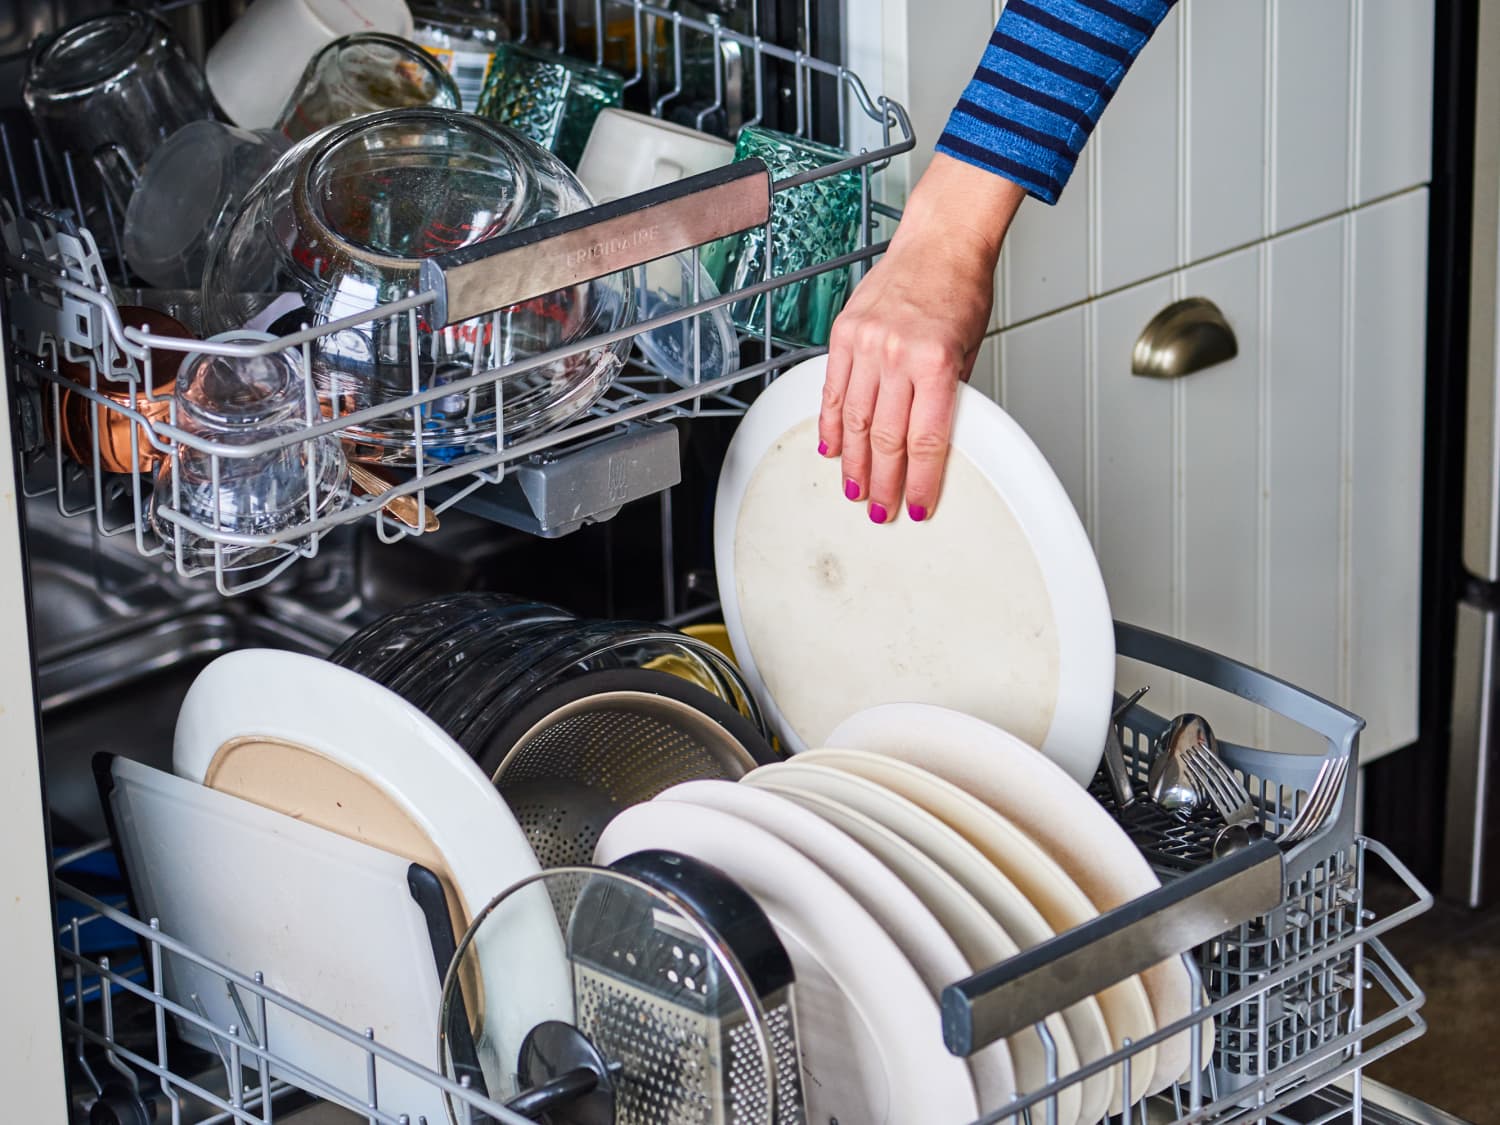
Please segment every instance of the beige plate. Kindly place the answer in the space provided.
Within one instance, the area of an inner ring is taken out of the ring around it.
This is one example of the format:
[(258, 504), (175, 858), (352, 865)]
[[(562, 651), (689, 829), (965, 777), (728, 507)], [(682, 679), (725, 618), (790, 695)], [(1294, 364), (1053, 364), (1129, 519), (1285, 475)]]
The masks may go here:
[[(888, 757), (864, 751), (816, 750), (797, 756), (794, 764), (831, 768), (882, 786), (933, 817), (950, 836), (949, 848), (966, 850), (991, 871), (982, 900), (1024, 950), (1053, 938), (1061, 929), (1050, 924), (1041, 907), (1050, 907), (1053, 917), (1070, 918), (1088, 908), (1082, 892), (1067, 886), (1067, 874), (1037, 863), (1034, 844), (992, 809), (933, 774)], [(1149, 1004), (1138, 980), (1131, 980), (1122, 991), (1105, 997), (1117, 1022), (1124, 1024), (1114, 1035), (1099, 998), (1090, 997), (1064, 1012), (1083, 1063), (1092, 1063), (1116, 1051), (1124, 1034), (1138, 1039), (1143, 1030), (1155, 1030), (1140, 1018), (1149, 1013)], [(1094, 1101), (1085, 1100), (1086, 1109), (1099, 1105), (1099, 1115), (1122, 1113), (1122, 1074), (1119, 1067), (1089, 1080)], [(1132, 1103), (1144, 1095), (1155, 1064), (1155, 1047), (1137, 1053), (1131, 1067)], [(1017, 869), (1036, 871), (1028, 878), (1012, 879), (1007, 872)], [(1035, 898), (1022, 891), (1029, 885)]]
[[(838, 771), (781, 762), (755, 771), (742, 780), (785, 796), (812, 810), (853, 838), (901, 878), (950, 932), (974, 971), (1018, 954), (1019, 946), (968, 885), (980, 881), (966, 863), (971, 857), (955, 853), (930, 837), (922, 820), (925, 814), (876, 786)], [(1040, 1034), (1031, 1028), (1008, 1039), (1021, 1092), (1032, 1093), (1047, 1083), (1046, 1054)], [(1077, 1051), (1064, 1020), (1055, 1014), (1044, 1021), (1056, 1045), (1058, 1074), (1066, 1074), (1078, 1066)], [(1058, 1093), (1058, 1125), (1097, 1120), (1104, 1108), (1094, 1117), (1083, 1118), (1083, 1091), (1075, 1084)], [(981, 857), (972, 857), (988, 868)]]
[[(1113, 818), (1063, 771), (1016, 737), (982, 720), (944, 708), (921, 704), (885, 704), (857, 713), (839, 725), (830, 739), (841, 747), (862, 749), (921, 766), (994, 809), (1038, 844), (1071, 878), (1101, 913), (1161, 887), (1158, 878)], [(1171, 958), (1140, 974), (1158, 1027), (1188, 1016), (1192, 1005), (1192, 982), (1180, 958)], [(1160, 1044), (1150, 1091), (1154, 1093), (1181, 1079), (1190, 1068), (1191, 1040), (1187, 1032)], [(1213, 1046), (1213, 1020), (1202, 1023), (1203, 1058), (1208, 1058)]]

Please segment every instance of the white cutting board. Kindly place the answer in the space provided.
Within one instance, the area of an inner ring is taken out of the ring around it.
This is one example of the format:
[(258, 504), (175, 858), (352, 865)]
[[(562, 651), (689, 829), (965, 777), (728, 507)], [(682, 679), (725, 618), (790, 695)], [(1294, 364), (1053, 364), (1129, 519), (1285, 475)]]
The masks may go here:
[[(410, 861), (127, 759), (115, 758), (110, 799), (132, 892), (142, 919), (158, 919), (162, 930), (204, 956), (249, 976), (261, 970), (267, 985), (357, 1032), (373, 1027), (375, 1040), (435, 1070), (440, 984), (424, 915), (407, 888)], [(367, 1084), (365, 1051), (268, 1004), (271, 1051), (364, 1103)], [(245, 1025), (220, 975), (173, 953), (164, 957), (165, 989), (169, 999), (194, 1012), (193, 993), (215, 1026)], [(388, 1063), (377, 1062), (378, 1102), (383, 1112), (440, 1123), (446, 1116), (439, 1091)], [(213, 1036), (179, 1018), (181, 1037), (204, 1050), (216, 1051)], [(240, 998), (257, 1042), (266, 1043), (254, 995), (241, 989)], [(270, 1074), (306, 1089), (309, 1082), (273, 1067)]]

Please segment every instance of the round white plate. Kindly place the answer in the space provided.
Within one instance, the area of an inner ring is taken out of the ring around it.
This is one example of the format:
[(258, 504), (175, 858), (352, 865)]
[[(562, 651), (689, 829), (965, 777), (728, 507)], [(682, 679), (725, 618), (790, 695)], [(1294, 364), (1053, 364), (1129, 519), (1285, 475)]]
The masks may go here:
[[(748, 784), (778, 792), (816, 812), (866, 847), (910, 886), (953, 935), (975, 971), (1014, 957), (1021, 949), (989, 902), (996, 897), (991, 865), (929, 815), (876, 784), (834, 769), (803, 763), (799, 760), (760, 768), (743, 779)], [(1038, 1032), (1028, 1029), (1008, 1039), (1022, 1093), (1032, 1093), (1047, 1083), (1046, 1051)], [(1074, 1084), (1058, 1094), (1059, 1122), (1098, 1121), (1107, 1105), (1111, 1087), (1106, 1077), (1100, 1094), (1097, 1081), (1087, 1093), (1090, 1112), (1098, 1100), (1098, 1113), (1085, 1117), (1085, 1092)], [(1056, 1044), (1059, 1076), (1069, 1074), (1080, 1064), (1067, 1022), (1056, 1013), (1044, 1021)]]
[[(788, 765), (795, 768), (815, 767), (839, 772), (898, 796), (900, 803), (888, 802), (892, 816), (901, 815), (908, 824), (891, 824), (930, 851), (943, 848), (974, 874), (974, 892), (1023, 950), (1040, 945), (1060, 931), (1045, 918), (1038, 901), (1057, 918), (1070, 919), (1093, 913), (1081, 891), (1021, 831), (988, 806), (927, 771), (898, 760), (867, 751), (822, 749), (805, 752)], [(1063, 1013), (1082, 1061), (1089, 1064), (1114, 1052), (1127, 1034), (1134, 1040), (1155, 1030), (1148, 999), (1138, 979), (1102, 998), (1119, 1026), (1113, 1034), (1099, 999), (1090, 996)], [(1085, 1119), (1090, 1120), (1121, 1112), (1122, 1074), (1118, 1069), (1095, 1076), (1085, 1084)], [(1143, 1096), (1154, 1066), (1155, 1047), (1138, 1052), (1132, 1070), (1130, 1105)], [(1019, 882), (1007, 874), (1020, 870)], [(1036, 894), (1036, 902), (1022, 888)]]
[[(951, 935), (906, 884), (867, 849), (825, 819), (775, 791), (719, 780), (684, 782), (665, 791), (657, 799), (679, 801), (721, 811), (755, 825), (791, 845), (838, 881), (894, 940), (919, 973), (935, 1000), (945, 987), (973, 972)], [(1010, 1101), (1017, 1089), (1013, 1061), (1004, 1041), (991, 1044), (968, 1059), (980, 1100), (981, 1112), (988, 1112)]]
[[(202, 783), (236, 751), (255, 752), (259, 762), (249, 791), (224, 776), (216, 788), (432, 867), (459, 901), (465, 918), (474, 918), (493, 897), (539, 869), (535, 855), (507, 806), (484, 773), (448, 735), (398, 695), (352, 671), (309, 656), (282, 651), (246, 649), (219, 656), (197, 676), (182, 705), (175, 730), (172, 764), (177, 775)], [(556, 919), (549, 908), (524, 917), (529, 958), (523, 965), (512, 956), (481, 958), (484, 1000), (488, 1010), (506, 1014), (491, 1025), (500, 1041), (519, 1045), (525, 1034), (542, 1019), (573, 1019), (571, 974)], [(344, 818), (339, 796), (370, 786), (366, 807), (377, 815), (390, 809), (404, 820), (366, 831)], [(327, 789), (278, 783), (278, 767), (300, 760), (333, 782)], [(512, 932), (505, 945), (513, 953), (518, 940)]]
[(745, 821), (714, 810), (673, 801), (655, 800), (624, 809), (603, 831), (595, 851), (595, 862), (604, 865), (639, 850), (661, 848), (694, 857), (728, 875), (759, 902), (775, 927), (794, 966), (798, 1043), (801, 1054), (808, 1120), (900, 1125), (920, 1121), (943, 1125), (964, 1125), (978, 1116), (978, 1104), (968, 1067), (943, 1046), (939, 1006), (899, 947), (838, 883), (790, 845)]
[[(888, 704), (861, 711), (842, 722), (830, 737), (838, 746), (872, 751), (922, 767), (988, 805), (1024, 832), (1061, 866), (1101, 913), (1161, 887), (1157, 877), (1114, 819), (1085, 791), (1076, 788), (1058, 768), (1008, 732), (966, 714), (923, 704)], [(1192, 981), (1180, 958), (1171, 958), (1141, 974), (1158, 1027), (1188, 1016), (1192, 1002)], [(1150, 1091), (1157, 1092), (1181, 1077), (1190, 1064), (1191, 1038), (1185, 1033), (1159, 1044)], [(1212, 1048), (1213, 1020), (1203, 1021), (1204, 1058)]]
[(918, 700), (957, 708), (1011, 729), (1055, 759), (1082, 785), (1093, 776), (1102, 753), (1114, 683), (1113, 623), (1097, 561), (1067, 494), (1037, 447), (1001, 408), (968, 386), (960, 386), (942, 501), (931, 518), (917, 525), (900, 513), (880, 527), (869, 520), (866, 505), (845, 500), (838, 463), (818, 456), (816, 428), (826, 357), (802, 363), (775, 380), (748, 409), (728, 449), (715, 502), (715, 557), (728, 632), (748, 680), (790, 751), (825, 745), (835, 725), (854, 710), (893, 700)]

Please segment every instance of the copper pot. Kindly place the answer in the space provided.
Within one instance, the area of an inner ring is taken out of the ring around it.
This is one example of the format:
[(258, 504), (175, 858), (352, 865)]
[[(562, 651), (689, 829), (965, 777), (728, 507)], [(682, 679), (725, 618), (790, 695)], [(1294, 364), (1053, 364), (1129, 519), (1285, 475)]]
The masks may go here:
[[(69, 458), (88, 469), (93, 467), (93, 443), (91, 435), (97, 421), (100, 469), (113, 473), (130, 473), (133, 467), (147, 474), (166, 455), (151, 443), (145, 432), (138, 435), (136, 457), (132, 460), (131, 437), (136, 421), (127, 414), (102, 405), (96, 406), (87, 397), (64, 389), (60, 396), (61, 447)], [(163, 397), (148, 399), (138, 384), (134, 408), (152, 422), (165, 422), (169, 419), (173, 383), (185, 352), (155, 348), (151, 349), (151, 395)], [(197, 338), (189, 329), (171, 316), (145, 307), (125, 306), (118, 310), (126, 326), (140, 326), (154, 335), (190, 340)], [(100, 378), (97, 392), (127, 410), (131, 405), (131, 385)], [(87, 388), (90, 376), (86, 365), (64, 362), (58, 372)], [(45, 412), (49, 431), (51, 427), (51, 410)]]

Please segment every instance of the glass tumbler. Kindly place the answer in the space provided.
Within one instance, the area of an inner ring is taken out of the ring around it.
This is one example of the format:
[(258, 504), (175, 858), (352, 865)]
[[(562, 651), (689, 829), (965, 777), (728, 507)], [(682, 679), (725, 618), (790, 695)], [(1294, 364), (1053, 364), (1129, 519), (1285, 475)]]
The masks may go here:
[[(325, 437), (243, 455), (213, 454), (184, 443), (164, 462), (155, 479), (150, 511), (152, 527), (172, 555), (180, 544), (184, 564), (190, 571), (214, 567), (216, 537), (181, 528), (162, 514), (166, 506), (220, 534), (269, 535), (291, 529), (347, 504), (350, 492), (347, 464), (337, 438)], [(245, 357), (196, 353), (184, 359), (174, 390), (178, 426), (196, 437), (231, 446), (248, 446), (301, 431), (306, 427), (308, 393), (300, 362), (291, 351)], [(243, 571), (273, 564), (287, 557), (289, 546), (223, 545), (223, 566), (226, 571)], [(257, 342), (273, 339), (266, 334), (240, 331), (211, 336), (212, 341)]]
[(509, 43), (498, 49), (476, 111), (481, 116), (511, 127), (557, 155), (569, 168), (576, 168), (596, 119), (603, 109), (623, 105), (624, 78), (618, 73), (569, 56)]
[(421, 46), (399, 37), (374, 32), (348, 35), (328, 44), (312, 58), (278, 119), (276, 128), (294, 142), (337, 122), (387, 109), (428, 106), (456, 110), (460, 104), (459, 92), (447, 70)]
[(122, 215), (133, 191), (137, 174), (161, 143), (185, 124), (220, 116), (201, 69), (191, 61), (168, 26), (147, 12), (121, 9), (87, 19), (33, 43), (23, 87), (24, 103), (61, 184), (59, 197), (82, 208), (84, 222), (102, 231), (106, 193), (116, 215)]
[[(774, 193), (769, 248), (771, 276), (777, 277), (825, 262), (858, 249), (862, 191), (859, 172), (848, 170)], [(760, 334), (765, 328), (766, 302), (770, 302), (771, 332), (776, 341), (796, 346), (819, 346), (827, 344), (832, 323), (848, 296), (851, 271), (843, 266), (733, 304), (734, 322), (749, 332)], [(849, 154), (833, 147), (756, 126), (741, 129), (734, 159), (760, 158), (766, 165), (774, 182), (848, 158)], [(762, 226), (704, 247), (702, 262), (722, 293), (739, 289), (763, 279), (767, 266), (767, 230)]]

